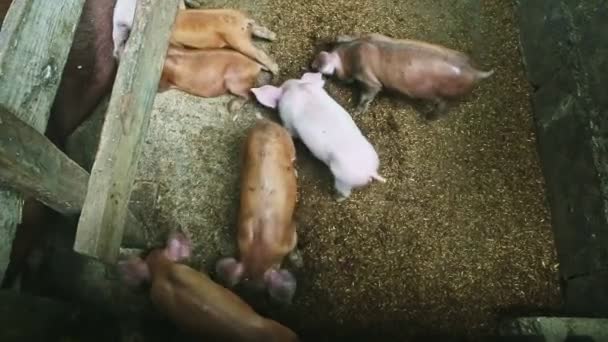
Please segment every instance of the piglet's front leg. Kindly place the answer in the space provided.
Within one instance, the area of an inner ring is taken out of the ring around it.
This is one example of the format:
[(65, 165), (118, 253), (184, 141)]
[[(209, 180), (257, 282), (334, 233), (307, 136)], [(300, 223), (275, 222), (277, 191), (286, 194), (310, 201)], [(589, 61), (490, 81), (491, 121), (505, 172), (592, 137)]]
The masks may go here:
[(382, 85), (380, 81), (375, 77), (372, 71), (364, 66), (360, 66), (360, 71), (354, 75), (353, 80), (357, 82), (360, 86), (360, 90), (359, 101), (356, 111), (358, 114), (362, 114), (368, 110), (369, 106), (376, 96), (382, 89)]
[(359, 96), (359, 100), (355, 112), (357, 114), (363, 114), (368, 110), (371, 103), (375, 98), (382, 88), (379, 84), (365, 82), (358, 79), (358, 81), (360, 87)]
[(362, 84), (359, 101), (356, 111), (359, 114), (365, 113), (369, 108), (370, 104), (381, 90), (381, 86), (365, 84)]
[(425, 114), (425, 119), (429, 121), (433, 121), (438, 119), (442, 116), (445, 115), (448, 109), (448, 106), (446, 101), (442, 99), (438, 98), (437, 98), (432, 101), (433, 103), (433, 108)]
[(336, 197), (335, 198), (337, 202), (342, 202), (348, 198), (349, 197), (350, 197), (352, 191), (352, 187), (344, 182), (341, 181), (337, 179), (335, 181), (335, 189), (337, 193)]
[(303, 268), (304, 264), (302, 255), (299, 249), (297, 248), (296, 248), (290, 252), (287, 257), (290, 264), (295, 268)]

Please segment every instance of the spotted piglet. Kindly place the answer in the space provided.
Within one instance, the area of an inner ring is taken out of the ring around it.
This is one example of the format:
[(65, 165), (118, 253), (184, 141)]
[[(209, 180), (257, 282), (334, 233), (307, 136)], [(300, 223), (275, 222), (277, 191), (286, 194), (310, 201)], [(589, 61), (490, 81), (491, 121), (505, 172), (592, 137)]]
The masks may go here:
[(361, 113), (365, 112), (375, 97), (383, 88), (415, 98), (432, 101), (435, 105), (433, 112), (427, 115), (427, 119), (434, 119), (447, 112), (447, 102), (470, 93), (477, 82), (492, 75), (494, 70), (485, 72), (475, 69), (471, 64), (470, 58), (463, 53), (437, 45), (414, 40), (395, 39), (379, 34), (368, 34), (360, 36), (340, 36), (336, 38), (336, 45), (331, 52), (321, 51), (312, 63), (311, 68), (326, 75), (335, 75), (338, 79), (349, 82), (356, 81), (362, 88), (357, 111)]
[(341, 201), (349, 197), (353, 188), (363, 187), (373, 180), (385, 182), (385, 178), (378, 174), (379, 158), (374, 148), (361, 132), (347, 111), (337, 103), (323, 88), (325, 82), (320, 73), (306, 73), (299, 79), (291, 79), (286, 81), (279, 87), (268, 85), (258, 88), (253, 88), (252, 92), (260, 103), (271, 108), (277, 108), (284, 126), (294, 138), (299, 138), (317, 158), (324, 162), (330, 168), (335, 180), (335, 188), (339, 194), (337, 200)]

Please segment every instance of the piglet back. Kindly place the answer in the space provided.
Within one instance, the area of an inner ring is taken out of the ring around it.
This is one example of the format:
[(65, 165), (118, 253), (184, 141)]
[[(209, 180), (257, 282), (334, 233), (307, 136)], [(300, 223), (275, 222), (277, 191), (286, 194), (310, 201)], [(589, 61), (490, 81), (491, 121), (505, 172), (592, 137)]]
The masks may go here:
[(156, 281), (151, 288), (151, 299), (181, 330), (202, 337), (212, 337), (227, 341), (254, 341), (273, 340), (266, 337), (284, 334), (295, 334), (288, 328), (264, 318), (258, 314), (246, 303), (235, 294), (229, 290), (212, 281), (208, 276), (185, 265), (173, 264), (165, 279)]

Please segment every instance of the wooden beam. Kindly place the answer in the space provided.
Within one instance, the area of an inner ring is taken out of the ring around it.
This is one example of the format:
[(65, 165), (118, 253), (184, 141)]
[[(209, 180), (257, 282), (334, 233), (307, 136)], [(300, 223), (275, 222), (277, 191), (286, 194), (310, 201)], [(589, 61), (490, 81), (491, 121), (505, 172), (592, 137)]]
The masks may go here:
[[(0, 103), (39, 132), (45, 131), (51, 106), (56, 94), (78, 22), (80, 18), (85, 0), (46, 1), (42, 0), (20, 0), (13, 2), (4, 19), (0, 33), (0, 85)], [(0, 277), (4, 276), (16, 227), (21, 219), (22, 198), (18, 193), (0, 188)]]
[(13, 2), (6, 16), (0, 32), (0, 84), (9, 85), (0, 87), (0, 103), (20, 118), (40, 132), (45, 131), (51, 106), (54, 100), (72, 42), (76, 27), (79, 21), (85, 0), (46, 1), (36, 0), (21, 0)]
[[(68, 157), (44, 136), (9, 112), (0, 105), (0, 183), (25, 195), (33, 197), (55, 210), (65, 215), (76, 214), (81, 211), (85, 199), (89, 175), (86, 171)], [(125, 244), (131, 247), (144, 247), (146, 242), (145, 232), (140, 222), (129, 212), (126, 224), (124, 240)]]
[(170, 35), (178, 7), (178, 0), (142, 0), (138, 2), (133, 27), (119, 66), (103, 128), (96, 160), (92, 169), (87, 195), (77, 231), (74, 250), (110, 263), (115, 262), (119, 253), (128, 203), (135, 175), (143, 138), (148, 130), (150, 116), (158, 86)]
[(3, 185), (14, 188), (24, 195), (33, 197), (62, 214), (69, 215), (77, 214), (81, 209), (88, 179), (88, 174), (74, 162), (65, 155), (43, 135), (19, 119), (0, 105), (0, 181)]

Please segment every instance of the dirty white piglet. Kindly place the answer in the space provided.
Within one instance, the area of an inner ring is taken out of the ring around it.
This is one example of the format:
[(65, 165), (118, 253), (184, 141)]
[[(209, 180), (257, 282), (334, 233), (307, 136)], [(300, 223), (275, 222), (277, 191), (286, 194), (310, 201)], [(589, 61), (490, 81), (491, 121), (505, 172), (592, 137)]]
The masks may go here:
[(295, 138), (299, 138), (317, 158), (324, 162), (330, 169), (335, 179), (335, 188), (339, 194), (338, 202), (349, 197), (353, 188), (362, 187), (374, 180), (385, 182), (386, 180), (378, 174), (379, 158), (374, 148), (363, 135), (350, 116), (323, 88), (325, 82), (320, 73), (306, 73), (299, 79), (291, 79), (286, 81), (279, 87), (268, 85), (258, 88), (252, 88), (252, 92), (260, 103), (271, 108), (277, 108), (285, 129)]
[[(120, 57), (124, 51), (125, 46), (130, 34), (133, 23), (137, 2), (137, 0), (117, 0), (115, 4), (113, 15), (113, 28), (112, 35), (114, 46), (113, 55), (116, 59), (120, 59)], [(179, 9), (186, 9), (185, 1), (179, 1)]]
[(133, 22), (137, 1), (138, 0), (117, 0), (114, 8), (113, 19), (113, 27), (112, 36), (114, 44), (113, 55), (116, 59), (120, 59), (125, 47), (126, 41), (128, 40)]

